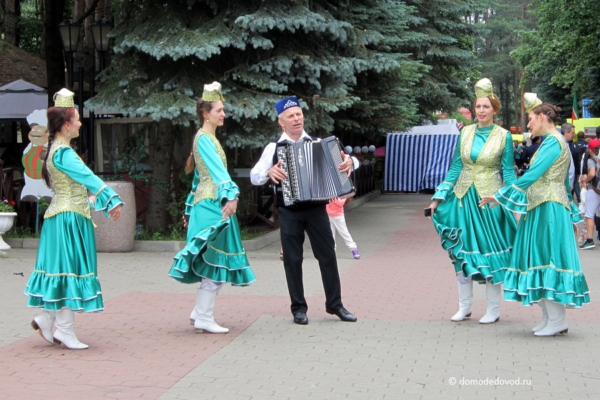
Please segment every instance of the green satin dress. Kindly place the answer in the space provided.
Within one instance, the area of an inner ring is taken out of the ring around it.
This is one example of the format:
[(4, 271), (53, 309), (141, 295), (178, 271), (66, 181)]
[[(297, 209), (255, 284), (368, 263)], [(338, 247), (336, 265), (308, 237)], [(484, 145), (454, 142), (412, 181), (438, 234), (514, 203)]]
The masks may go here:
[(242, 242), (236, 214), (223, 220), (221, 209), (226, 202), (239, 197), (239, 188), (231, 179), (227, 171), (225, 155), (220, 144), (215, 136), (200, 129), (194, 139), (193, 154), (196, 166), (192, 186), (192, 190), (186, 202), (186, 213), (189, 217), (186, 246), (175, 255), (173, 264), (168, 275), (183, 283), (197, 283), (206, 278), (216, 282), (227, 282), (237, 286), (246, 286), (255, 280), (255, 276), (249, 264)]
[(101, 286), (97, 276), (97, 267), (96, 246), (93, 223), (91, 219), (91, 207), (88, 197), (88, 190), (97, 196), (93, 205), (96, 211), (102, 211), (108, 218), (108, 211), (123, 204), (117, 193), (110, 188), (87, 167), (71, 147), (67, 144), (56, 139), (51, 147), (47, 163), (53, 198), (45, 213), (38, 250), (35, 268), (26, 285), (25, 293), (28, 297), (28, 306), (58, 311), (65, 306), (77, 312), (98, 312), (104, 310)]
[(495, 193), (504, 183), (509, 184), (516, 180), (514, 168), (512, 139), (510, 133), (495, 125), (482, 128), (472, 125), (463, 129), (457, 143), (452, 164), (443, 182), (437, 187), (432, 199), (441, 201), (432, 217), (435, 228), (440, 236), (441, 245), (448, 253), (456, 272), (481, 283), (488, 281), (494, 284), (503, 283), (504, 273), (509, 264), (512, 246), (517, 226), (513, 214), (501, 207), (490, 208), (477, 206), (481, 197)]
[(581, 268), (573, 224), (582, 221), (580, 210), (572, 201), (569, 180), (570, 151), (566, 143), (559, 133), (550, 133), (545, 136), (541, 145), (532, 159), (529, 170), (513, 184), (503, 187), (494, 196), (504, 208), (522, 214), (514, 244), (510, 265), (506, 272), (504, 287), (504, 299), (510, 301), (520, 301), (523, 305), (528, 306), (543, 299), (552, 300), (569, 308), (577, 308), (589, 302), (589, 291), (586, 280)]

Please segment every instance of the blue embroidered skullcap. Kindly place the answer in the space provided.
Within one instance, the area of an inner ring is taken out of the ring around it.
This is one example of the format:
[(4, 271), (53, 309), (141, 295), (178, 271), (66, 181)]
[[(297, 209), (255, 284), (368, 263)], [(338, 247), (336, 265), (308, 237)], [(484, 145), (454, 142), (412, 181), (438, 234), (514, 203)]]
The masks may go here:
[(294, 107), (300, 107), (300, 104), (298, 99), (296, 96), (292, 96), (281, 100), (276, 103), (276, 110), (278, 115), (280, 115), (286, 110), (289, 108)]

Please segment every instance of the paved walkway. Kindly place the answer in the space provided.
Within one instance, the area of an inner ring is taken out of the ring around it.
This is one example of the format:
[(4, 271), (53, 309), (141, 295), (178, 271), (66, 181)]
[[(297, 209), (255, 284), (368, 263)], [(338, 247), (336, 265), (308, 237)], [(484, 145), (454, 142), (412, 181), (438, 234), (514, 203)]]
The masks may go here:
[[(283, 270), (279, 257), (279, 242), (248, 254), (258, 280), (248, 288), (226, 287), (217, 298), (216, 321), (232, 330), (226, 335), (196, 334), (187, 320), (195, 299), (195, 287), (176, 283), (166, 276), (174, 253), (153, 253), (99, 254), (99, 267), (104, 293), (106, 312), (76, 315), (76, 333), (91, 348), (82, 352), (49, 345), (28, 327), (37, 310), (27, 308), (22, 291), (36, 259), (35, 249), (13, 249), (0, 262), (0, 399), (376, 399), (480, 399), (495, 398), (544, 399), (548, 398), (569, 399), (598, 398), (600, 394), (600, 372), (595, 360), (600, 359), (600, 300), (592, 293), (593, 303), (579, 310), (567, 311), (571, 331), (567, 337), (537, 338), (529, 332), (539, 316), (539, 307), (526, 308), (514, 303), (502, 303), (500, 322), (486, 326), (476, 323), (485, 311), (484, 286), (476, 286), (473, 319), (459, 324), (448, 321), (457, 308), (456, 284), (449, 261), (429, 220), (422, 217), (422, 209), (429, 203), (427, 195), (383, 195), (345, 214), (349, 228), (362, 253), (362, 260), (356, 261), (338, 238), (338, 251), (345, 306), (359, 317), (358, 323), (345, 323), (325, 313), (323, 292), (317, 264), (308, 247), (305, 256), (305, 285), (309, 303), (309, 326), (293, 325)], [(593, 291), (600, 283), (600, 249), (580, 252), (588, 282)]]

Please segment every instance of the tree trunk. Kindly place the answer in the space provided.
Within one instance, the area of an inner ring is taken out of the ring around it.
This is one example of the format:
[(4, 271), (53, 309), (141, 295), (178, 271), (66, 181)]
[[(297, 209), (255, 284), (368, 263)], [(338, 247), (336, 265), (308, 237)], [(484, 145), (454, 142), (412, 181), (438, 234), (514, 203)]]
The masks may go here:
[[(522, 100), (524, 96), (525, 92), (525, 88), (521, 85), (521, 92), (520, 96), (521, 102), (521, 123), (522, 131), (524, 134), (527, 130), (527, 123), (526, 114), (523, 102)], [(524, 76), (524, 68), (521, 68), (521, 81), (523, 80)]]
[(47, 79), (47, 86), (49, 101), (49, 105), (53, 105), (53, 95), (58, 91), (65, 86), (65, 60), (63, 54), (64, 50), (58, 26), (61, 22), (65, 7), (65, 0), (46, 0), (44, 11), (44, 33), (45, 41), (44, 52), (46, 61)]
[(514, 82), (513, 88), (514, 96), (514, 109), (515, 121), (514, 125), (516, 129), (517, 135), (520, 127), (521, 127), (522, 119), (521, 110), (519, 105), (521, 104), (523, 98), (519, 98), (520, 92), (519, 88), (520, 84), (519, 75), (520, 77), (520, 70), (515, 69), (513, 74)]
[(170, 120), (163, 119), (159, 122), (156, 130), (149, 135), (149, 163), (153, 169), (153, 180), (147, 214), (147, 228), (152, 232), (166, 229), (167, 225), (167, 212), (166, 207), (169, 201), (170, 190), (171, 186), (171, 167), (173, 159), (173, 153), (175, 141), (175, 129)]
[(18, 18), (20, 14), (20, 1), (14, 0), (5, 0), (5, 19), (4, 23), (5, 41), (15, 46), (19, 47), (19, 34), (18, 30), (17, 25)]

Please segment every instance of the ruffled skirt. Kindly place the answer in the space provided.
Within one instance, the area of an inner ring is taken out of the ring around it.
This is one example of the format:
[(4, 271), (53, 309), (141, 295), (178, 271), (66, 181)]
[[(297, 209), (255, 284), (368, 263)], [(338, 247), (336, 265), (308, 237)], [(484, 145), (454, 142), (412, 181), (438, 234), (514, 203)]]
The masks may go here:
[(560, 204), (553, 202), (545, 202), (524, 215), (520, 222), (515, 241), (510, 266), (505, 273), (504, 294), (505, 300), (522, 302), (526, 307), (543, 299), (553, 300), (570, 308), (577, 308), (589, 302), (589, 291), (586, 280), (581, 268), (570, 211)]
[(457, 274), (461, 272), (467, 277), (482, 283), (486, 281), (496, 284), (503, 282), (505, 270), (509, 266), (512, 246), (517, 226), (516, 221), (512, 213), (499, 206), (492, 208), (478, 206), (480, 198), (474, 186), (471, 187), (462, 199), (458, 199), (453, 192), (448, 193), (447, 199), (439, 204), (432, 218), (435, 227), (440, 237), (442, 247), (447, 251)]
[(45, 220), (42, 229), (35, 268), (26, 285), (25, 293), (28, 297), (28, 306), (57, 311), (64, 307), (70, 308), (74, 311), (95, 312), (102, 311), (104, 307), (100, 282), (97, 277), (97, 268), (96, 245), (93, 225), (92, 221), (76, 213), (70, 212), (63, 212)]
[(216, 200), (208, 199), (199, 202), (193, 206), (188, 227), (187, 242), (185, 247), (175, 255), (173, 264), (168, 275), (181, 282), (190, 284), (200, 282), (205, 278), (218, 282), (227, 282), (237, 286), (246, 286), (256, 279), (247, 259), (246, 253), (242, 245), (241, 236), (236, 216), (222, 220), (221, 208)]

